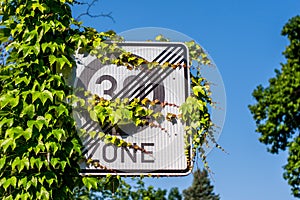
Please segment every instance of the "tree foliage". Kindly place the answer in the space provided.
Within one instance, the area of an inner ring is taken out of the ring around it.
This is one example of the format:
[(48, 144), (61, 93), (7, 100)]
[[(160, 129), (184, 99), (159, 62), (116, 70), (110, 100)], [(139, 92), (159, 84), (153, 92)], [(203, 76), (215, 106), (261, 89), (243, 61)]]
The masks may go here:
[(203, 169), (202, 171), (199, 169), (198, 169), (194, 172), (193, 176), (194, 175), (192, 186), (191, 186), (185, 190), (183, 192), (184, 199), (189, 200), (200, 200), (198, 199), (205, 200), (220, 200), (219, 195), (214, 194), (213, 189), (214, 189), (213, 185), (211, 185), (207, 170)]
[(179, 200), (181, 196), (180, 195), (177, 188), (172, 188), (169, 193), (167, 198), (167, 190), (158, 188), (159, 189), (156, 189), (152, 186), (150, 186), (146, 187), (144, 181), (140, 178), (139, 178), (132, 179), (131, 183), (129, 184), (122, 180), (119, 187), (116, 187), (115, 191), (113, 192), (109, 189), (108, 191), (107, 188), (103, 187), (103, 184), (99, 184), (99, 188), (103, 189), (100, 189), (98, 195), (97, 199), (105, 199), (126, 200)]
[(255, 89), (252, 95), (257, 102), (249, 107), (257, 126), (256, 131), (261, 134), (259, 141), (269, 146), (268, 150), (272, 153), (278, 153), (279, 151), (288, 149), (289, 153), (288, 158), (288, 162), (285, 166), (284, 177), (292, 187), (292, 190), (295, 197), (300, 197), (300, 138), (299, 134), (300, 120), (300, 16), (296, 16), (289, 20), (287, 24), (283, 27), (282, 34), (288, 38), (289, 44), (283, 53), (286, 59), (286, 63), (281, 64), (281, 70), (275, 69), (276, 76), (270, 79), (267, 88), (260, 85)]
[(1, 23), (0, 36), (1, 44), (10, 41), (5, 50), (10, 54), (0, 68), (1, 83), (0, 111), (0, 144), (1, 162), (0, 196), (4, 199), (67, 199), (72, 197), (73, 188), (80, 183), (78, 162), (81, 154), (81, 143), (74, 125), (74, 121), (70, 114), (71, 106), (65, 101), (71, 91), (57, 71), (65, 67), (71, 67), (74, 63), (71, 57), (79, 43), (73, 36), (79, 36), (79, 31), (69, 28), (72, 24), (70, 5), (64, 1), (1, 1), (0, 14), (2, 18)]
[[(142, 64), (146, 64), (150, 67), (178, 67), (167, 63), (162, 66), (157, 66), (157, 63), (150, 63), (121, 50), (113, 43), (109, 44), (104, 41), (118, 39), (113, 31), (99, 32), (92, 28), (86, 27), (72, 17), (71, 8), (75, 2), (71, 0), (34, 0), (30, 1), (14, 0), (0, 0), (0, 39), (1, 43), (0, 70), (0, 193), (1, 199), (62, 199), (83, 198), (87, 195), (84, 191), (104, 187), (113, 190), (112, 186), (123, 184), (118, 176), (110, 176), (105, 179), (100, 179), (93, 177), (79, 177), (79, 161), (83, 160), (98, 167), (105, 167), (98, 163), (93, 163), (81, 155), (82, 145), (76, 125), (71, 113), (74, 100), (82, 101), (72, 94), (72, 89), (66, 82), (67, 75), (76, 64), (74, 56), (76, 52), (83, 53), (87, 52), (98, 57), (101, 62), (105, 63), (109, 62), (119, 66), (125, 67), (129, 70)], [(182, 120), (190, 123), (186, 128), (188, 134), (192, 136), (192, 146), (194, 153), (200, 150), (203, 161), (205, 161), (202, 145), (207, 144), (207, 136), (212, 126), (208, 106), (213, 104), (207, 82), (201, 75), (199, 65), (195, 66), (196, 73), (192, 74), (192, 93), (183, 105), (179, 105), (180, 115), (167, 114), (166, 120)], [(83, 103), (93, 119), (103, 124), (114, 126), (118, 120), (127, 120), (134, 121), (137, 126), (153, 126), (145, 118), (156, 118), (155, 114), (151, 108), (151, 103), (158, 103), (154, 100), (136, 99), (134, 105), (128, 106), (126, 99), (113, 101), (94, 96), (91, 101)], [(201, 46), (192, 41), (187, 44), (190, 49), (191, 58), (199, 64), (210, 64)], [(143, 151), (143, 149), (106, 133), (87, 133), (119, 146), (133, 148)], [(118, 57), (112, 60), (106, 56), (112, 52), (117, 53)], [(118, 115), (119, 109), (123, 109), (121, 113), (136, 112), (132, 115)], [(111, 110), (110, 115), (104, 115), (103, 111)], [(165, 194), (165, 192), (158, 190), (155, 194)], [(146, 191), (154, 190), (149, 187)], [(168, 106), (166, 103), (160, 106)]]

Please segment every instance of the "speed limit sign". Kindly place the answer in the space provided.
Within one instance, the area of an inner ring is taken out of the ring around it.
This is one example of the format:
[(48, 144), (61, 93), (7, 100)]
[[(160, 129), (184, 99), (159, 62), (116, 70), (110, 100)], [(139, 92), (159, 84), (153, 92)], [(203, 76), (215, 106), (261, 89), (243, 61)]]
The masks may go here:
[[(81, 88), (92, 93), (109, 100), (122, 99), (127, 98), (131, 101), (136, 98), (144, 99), (157, 100), (180, 106), (190, 94), (190, 84), (188, 62), (188, 48), (182, 43), (160, 42), (124, 42), (117, 45), (129, 52), (150, 62), (156, 62), (162, 65), (166, 63), (179, 65), (175, 68), (169, 67), (155, 67), (151, 69), (141, 66), (129, 71), (126, 67), (111, 65), (104, 65), (95, 57), (78, 55), (76, 58), (80, 60), (76, 70), (76, 77), (74, 83), (74, 88)], [(176, 123), (171, 123), (166, 120), (160, 123), (160, 126), (164, 128), (164, 131), (158, 128), (144, 127), (137, 127), (134, 125), (121, 126), (122, 131), (114, 134), (130, 143), (135, 144), (146, 150), (146, 153), (132, 149), (117, 147), (112, 144), (106, 143), (99, 138), (90, 138), (88, 134), (83, 139), (84, 148), (83, 152), (86, 157), (98, 162), (107, 169), (101, 169), (81, 163), (81, 173), (85, 175), (103, 175), (114, 172), (120, 175), (135, 175), (148, 174), (164, 176), (181, 175), (185, 175), (189, 173), (191, 168), (189, 160), (189, 156), (186, 152), (186, 143), (184, 125), (179, 121)], [(97, 123), (91, 120), (88, 113), (75, 113), (76, 120), (79, 127), (83, 128), (87, 131), (103, 131)], [(167, 106), (158, 108), (162, 114), (172, 113), (179, 114), (178, 107), (174, 106)]]

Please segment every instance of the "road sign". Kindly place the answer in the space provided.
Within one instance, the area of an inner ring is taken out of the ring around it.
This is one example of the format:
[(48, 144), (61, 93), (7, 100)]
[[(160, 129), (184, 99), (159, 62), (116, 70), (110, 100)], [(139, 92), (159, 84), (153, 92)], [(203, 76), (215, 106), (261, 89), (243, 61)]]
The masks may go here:
[[(77, 59), (81, 60), (77, 67), (75, 83), (74, 84), (75, 88), (83, 88), (106, 99), (127, 98), (131, 101), (135, 98), (147, 98), (151, 100), (157, 99), (161, 102), (166, 102), (180, 106), (190, 94), (190, 85), (188, 63), (188, 48), (182, 43), (160, 42), (124, 42), (117, 45), (127, 51), (148, 61), (156, 62), (161, 65), (165, 63), (176, 64), (180, 64), (178, 68), (165, 67), (167, 68), (157, 67), (150, 69), (141, 66), (137, 69), (131, 70), (126, 69), (126, 67), (110, 65), (103, 65), (99, 60), (92, 56), (85, 57), (78, 55)], [(107, 144), (98, 138), (91, 138), (87, 135), (83, 140), (84, 148), (83, 152), (86, 157), (98, 162), (103, 166), (110, 170), (96, 168), (92, 166), (88, 166), (83, 163), (81, 165), (81, 173), (85, 175), (103, 175), (114, 172), (120, 175), (135, 175), (148, 174), (164, 176), (165, 175), (170, 176), (187, 175), (190, 171), (190, 163), (185, 151), (186, 150), (184, 125), (179, 121), (174, 124), (166, 120), (160, 124), (165, 130), (159, 128), (143, 127), (138, 127), (128, 124), (121, 127), (121, 133), (115, 132), (111, 129), (111, 133), (117, 135), (128, 142), (138, 145), (147, 151), (146, 153), (132, 149), (123, 148), (119, 148), (111, 144)], [(76, 113), (77, 124), (82, 128), (88, 131), (106, 131), (101, 129), (99, 125), (91, 120), (88, 114)], [(162, 114), (172, 113), (179, 114), (178, 107), (174, 106), (159, 107)]]

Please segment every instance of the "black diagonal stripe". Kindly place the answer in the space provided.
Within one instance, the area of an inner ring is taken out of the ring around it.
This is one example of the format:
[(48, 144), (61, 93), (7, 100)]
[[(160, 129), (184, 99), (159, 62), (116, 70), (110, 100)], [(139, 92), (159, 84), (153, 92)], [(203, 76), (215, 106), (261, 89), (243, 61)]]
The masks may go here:
[[(141, 96), (142, 92), (143, 91), (145, 90), (152, 84), (153, 80), (157, 79), (159, 77), (167, 71), (168, 71), (169, 68), (167, 68), (163, 69), (161, 73), (157, 73), (162, 69), (158, 67), (157, 67), (154, 72), (154, 76), (147, 76), (140, 85), (142, 85), (132, 92), (129, 94), (133, 94), (128, 96), (132, 96), (139, 91), (140, 91), (139, 95), (134, 95), (136, 96), (132, 98), (136, 98), (140, 96)], [(159, 64), (162, 64), (166, 62), (169, 62), (177, 55), (177, 58), (172, 62), (176, 62), (178, 59), (178, 55), (179, 57), (182, 55), (180, 55), (175, 54), (181, 51), (181, 49), (180, 48), (175, 51), (176, 52), (170, 52), (165, 56), (164, 56), (162, 60), (161, 58)], [(174, 54), (165, 61), (166, 58), (172, 54), (170, 53), (173, 53)], [(144, 84), (145, 85), (147, 86), (145, 88)], [(149, 84), (147, 85), (146, 85), (147, 83)], [(143, 88), (143, 90), (140, 89)], [(151, 69), (150, 71), (152, 71)], [(149, 83), (147, 82), (151, 82)]]
[(88, 134), (84, 134), (82, 138), (81, 136), (82, 140), (83, 141), (87, 141), (90, 137), (90, 135)]
[[(152, 88), (141, 97), (141, 99), (145, 98), (149, 93), (157, 87), (158, 87), (161, 82), (171, 74), (174, 70), (175, 69), (170, 68), (172, 69), (168, 71), (165, 75), (166, 76), (160, 77), (162, 78), (154, 83), (156, 84), (152, 84)], [(179, 64), (183, 63), (186, 64), (186, 59), (184, 58), (182, 58), (179, 63)]]
[[(85, 130), (88, 132), (95, 130), (96, 130), (99, 128), (97, 127), (98, 123), (95, 127), (95, 123), (94, 125), (89, 126), (89, 128)], [(86, 145), (93, 141), (95, 139), (90, 137), (89, 137), (86, 139), (90, 139), (87, 141), (82, 142)], [(87, 135), (89, 135), (88, 133)], [(91, 129), (93, 130), (90, 130)]]
[[(131, 92), (132, 95), (138, 91), (140, 89), (138, 86), (139, 85), (143, 85), (147, 83), (150, 78), (150, 77), (154, 77), (152, 76), (158, 73), (157, 72), (161, 69), (160, 68), (156, 68), (153, 70), (147, 70), (147, 73), (143, 74), (143, 76), (135, 76), (138, 78), (135, 81), (135, 82), (139, 83), (132, 86), (133, 87), (129, 87), (125, 90), (128, 91), (124, 93), (120, 98), (125, 98), (123, 97), (129, 96), (130, 97), (131, 95), (128, 95), (128, 92), (133, 90), (135, 88), (137, 89), (133, 92)], [(161, 61), (168, 57), (171, 54), (174, 47), (169, 51), (170, 47), (169, 48), (168, 47), (164, 53), (163, 55), (161, 52), (160, 56), (158, 56), (151, 62), (156, 62), (156, 61), (161, 64)], [(164, 54), (166, 53), (167, 51), (167, 54)], [(144, 79), (145, 78), (147, 79)]]
[(97, 142), (95, 145), (95, 146), (89, 156), (89, 158), (93, 158), (92, 157), (95, 153), (100, 145), (101, 144)]
[[(124, 86), (122, 90), (120, 90), (117, 94), (112, 97), (112, 100), (116, 99), (120, 94), (124, 92), (124, 93), (128, 93), (125, 91), (129, 91), (127, 90), (131, 88), (129, 87), (132, 83), (133, 85), (133, 82), (129, 82), (126, 86)], [(159, 55), (154, 58), (152, 62), (155, 62), (163, 56), (169, 49), (174, 48), (172, 47), (168, 46), (170, 47), (168, 47), (162, 51)], [(137, 76), (137, 77), (141, 77), (144, 73), (147, 69), (148, 70), (146, 66)]]
[[(164, 60), (174, 52), (172, 50), (170, 51), (166, 54), (165, 55), (165, 56), (156, 61), (159, 63), (162, 63), (163, 61)], [(173, 49), (174, 49), (174, 48), (173, 47)]]
[(149, 85), (152, 86), (148, 92), (144, 92), (146, 93), (140, 98), (142, 99), (146, 97), (149, 93), (157, 87), (158, 87), (159, 84), (166, 78), (175, 70), (171, 68), (171, 69), (167, 71), (164, 75), (165, 76), (163, 76), (153, 84)]
[[(147, 89), (152, 86), (154, 81), (155, 83), (155, 80), (159, 77), (160, 77), (166, 73), (169, 75), (171, 70), (171, 73), (174, 69), (170, 67), (168, 67), (164, 69), (163, 70), (162, 72), (157, 74), (156, 76), (150, 77), (150, 83), (143, 87), (143, 90), (139, 90), (141, 91), (137, 94), (136, 94), (134, 98), (136, 98), (140, 96), (142, 96), (142, 95)], [(180, 59), (181, 57), (182, 59), (182, 55), (177, 55), (176, 59), (172, 61), (175, 65), (176, 63), (176, 61)], [(165, 62), (168, 62), (173, 59), (171, 58), (170, 58)], [(148, 94), (152, 91), (151, 89), (149, 93), (148, 91)], [(159, 81), (161, 82), (164, 80)], [(181, 63), (181, 62), (182, 61), (178, 62)], [(165, 79), (167, 76), (165, 77), (164, 75)], [(149, 82), (148, 80), (147, 82)], [(145, 96), (144, 94), (143, 96)], [(142, 97), (141, 99), (143, 99)]]
[[(88, 147), (84, 148), (83, 152), (82, 153), (83, 155), (87, 153), (90, 149), (94, 147), (98, 142), (104, 138), (104, 136), (100, 138), (98, 138)], [(111, 131), (113, 127), (114, 126), (108, 125), (107, 125), (103, 128), (103, 132), (106, 133)], [(95, 138), (89, 138), (91, 139), (87, 142), (86, 142), (87, 144), (91, 143), (94, 139)]]
[[(131, 96), (127, 94), (133, 94), (139, 90), (140, 89), (139, 85), (143, 85), (147, 83), (148, 79), (154, 75), (158, 73), (157, 72), (161, 69), (160, 68), (156, 68), (153, 70), (147, 70), (147, 74), (146, 72), (143, 76), (139, 77), (135, 76), (138, 78), (134, 80), (136, 81), (131, 81), (133, 82), (131, 83), (136, 82), (138, 83), (132, 86), (133, 87), (128, 87), (127, 89), (120, 98), (125, 98), (123, 97), (129, 96), (129, 97)], [(132, 91), (134, 89), (135, 88), (134, 92), (129, 92)], [(135, 87), (139, 87), (137, 88)], [(144, 79), (145, 78), (147, 79)]]

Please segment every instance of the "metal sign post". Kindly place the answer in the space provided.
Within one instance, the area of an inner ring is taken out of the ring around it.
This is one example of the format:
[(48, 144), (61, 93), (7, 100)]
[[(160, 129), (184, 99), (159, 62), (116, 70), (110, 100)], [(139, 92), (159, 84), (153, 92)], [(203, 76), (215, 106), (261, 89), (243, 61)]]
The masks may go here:
[[(161, 65), (165, 63), (176, 64), (180, 66), (174, 69), (170, 67), (165, 68), (157, 67), (151, 70), (146, 67), (141, 67), (137, 69), (129, 70), (121, 66), (117, 67), (113, 65), (103, 65), (99, 60), (94, 57), (90, 56), (80, 58), (82, 62), (77, 66), (76, 77), (74, 85), (75, 88), (83, 88), (106, 99), (127, 98), (131, 101), (135, 98), (157, 100), (180, 106), (190, 94), (189, 68), (183, 66), (188, 66), (188, 49), (183, 43), (155, 42), (126, 42), (117, 44), (123, 49), (148, 61), (156, 62)], [(105, 175), (109, 173), (115, 172), (121, 175), (133, 176), (142, 174), (147, 175), (173, 176), (186, 175), (190, 172), (189, 159), (185, 152), (186, 149), (184, 125), (179, 121), (174, 124), (166, 120), (160, 124), (166, 131), (153, 127), (136, 127), (132, 124), (121, 126), (122, 133), (114, 133), (126, 141), (139, 146), (147, 151), (147, 153), (132, 149), (117, 147), (111, 144), (107, 144), (98, 138), (91, 138), (87, 135), (83, 140), (85, 149), (83, 151), (86, 157), (97, 161), (103, 166), (110, 170), (101, 169), (81, 163), (81, 173), (84, 175)], [(98, 124), (90, 119), (88, 114), (82, 114), (76, 113), (76, 119), (79, 126), (88, 131), (102, 131)], [(178, 107), (170, 106), (158, 108), (162, 114), (172, 113), (179, 114)]]

